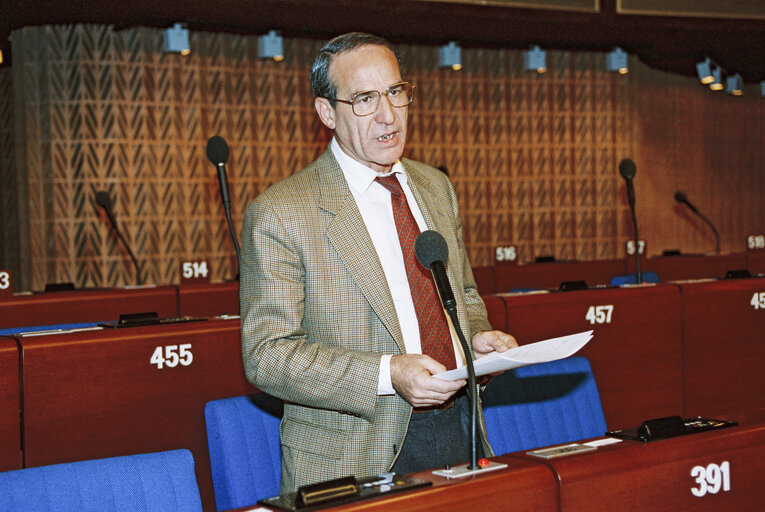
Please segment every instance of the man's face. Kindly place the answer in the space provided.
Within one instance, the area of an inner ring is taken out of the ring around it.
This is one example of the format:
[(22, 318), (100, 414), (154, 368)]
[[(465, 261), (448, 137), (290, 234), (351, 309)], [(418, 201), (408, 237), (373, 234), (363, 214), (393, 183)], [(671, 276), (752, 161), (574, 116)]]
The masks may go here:
[[(389, 172), (393, 164), (400, 158), (405, 145), (408, 107), (393, 108), (386, 96), (380, 96), (378, 110), (373, 114), (361, 117), (354, 115), (351, 105), (337, 102), (336, 108), (332, 108), (328, 100), (323, 98), (317, 98), (315, 104), (319, 117), (326, 126), (334, 131), (336, 139), (343, 151), (355, 160), (370, 167), (379, 173)], [(350, 100), (355, 93), (372, 90), (384, 92), (392, 85), (402, 81), (398, 64), (395, 56), (387, 47), (375, 45), (366, 45), (342, 53), (333, 57), (330, 66), (330, 78), (337, 88), (337, 99)]]

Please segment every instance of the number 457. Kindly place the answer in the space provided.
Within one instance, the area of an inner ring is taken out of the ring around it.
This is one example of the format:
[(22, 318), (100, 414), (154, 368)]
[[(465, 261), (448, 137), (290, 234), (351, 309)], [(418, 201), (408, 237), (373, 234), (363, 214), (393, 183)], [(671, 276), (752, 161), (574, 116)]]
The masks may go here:
[(755, 310), (760, 309), (765, 309), (765, 292), (755, 292), (750, 300), (750, 304)]
[(156, 365), (158, 369), (162, 369), (165, 365), (171, 368), (175, 367), (179, 364), (186, 366), (190, 365), (193, 360), (193, 355), (191, 351), (191, 344), (183, 344), (179, 345), (161, 346), (156, 347), (149, 362)]

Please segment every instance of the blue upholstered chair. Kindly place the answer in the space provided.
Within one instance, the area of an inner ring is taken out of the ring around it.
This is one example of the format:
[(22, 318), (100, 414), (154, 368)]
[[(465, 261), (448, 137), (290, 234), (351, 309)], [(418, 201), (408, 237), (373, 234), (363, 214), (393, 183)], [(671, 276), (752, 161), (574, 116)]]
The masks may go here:
[(582, 357), (571, 357), (566, 359), (519, 368), (506, 372), (492, 380), (482, 394), (483, 409), (490, 443), (497, 455), (575, 441), (603, 435), (607, 429), (598, 391), (588, 360)]
[(194, 459), (189, 450), (173, 450), (161, 452), (68, 463), (21, 469), (0, 473), (0, 510), (4, 512), (131, 512), (191, 512), (202, 511), (201, 500), (194, 471)]
[[(623, 275), (614, 277), (610, 281), (610, 285), (615, 286), (620, 286), (626, 284), (636, 284), (637, 278), (637, 274), (635, 273), (633, 274)], [(661, 281), (658, 276), (655, 272), (650, 271), (646, 272), (641, 272), (642, 282), (647, 283), (657, 283)]]
[(217, 510), (226, 510), (255, 504), (258, 500), (279, 494), (281, 467), (280, 434), (279, 426), (283, 412), (283, 401), (266, 394), (257, 394), (216, 400), (205, 404), (205, 415), (212, 476)]

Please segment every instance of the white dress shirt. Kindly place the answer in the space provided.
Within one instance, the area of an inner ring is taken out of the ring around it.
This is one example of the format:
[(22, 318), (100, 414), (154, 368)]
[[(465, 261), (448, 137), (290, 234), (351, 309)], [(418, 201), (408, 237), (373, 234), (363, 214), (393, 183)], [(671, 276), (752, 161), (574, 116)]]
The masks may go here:
[[(380, 175), (375, 171), (351, 158), (340, 147), (333, 137), (330, 147), (345, 177), (371, 238), (384, 272), (392, 297), (404, 340), (406, 354), (422, 354), (419, 327), (402, 253), (400, 241), (393, 214), (391, 195), (390, 191), (374, 179)], [(394, 174), (400, 182), (410, 208), (421, 232), (428, 229), (422, 214), (409, 186), (401, 162), (397, 161), (393, 166), (390, 174)], [(378, 394), (395, 394), (390, 375), (390, 360), (393, 355), (387, 354), (382, 356), (378, 386)], [(461, 366), (462, 355), (461, 351), (456, 351), (458, 366)], [(449, 321), (452, 338), (455, 337)]]

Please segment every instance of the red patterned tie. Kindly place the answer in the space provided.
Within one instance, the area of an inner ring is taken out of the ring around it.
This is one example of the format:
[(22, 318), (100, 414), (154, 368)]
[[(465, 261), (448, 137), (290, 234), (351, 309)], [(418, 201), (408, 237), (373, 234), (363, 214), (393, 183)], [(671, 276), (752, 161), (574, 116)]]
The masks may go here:
[(405, 265), (420, 332), (422, 353), (428, 355), (441, 363), (448, 369), (456, 368), (455, 357), (450, 332), (443, 309), (437, 294), (435, 283), (429, 270), (417, 261), (415, 253), (415, 241), (420, 232), (419, 228), (409, 207), (401, 185), (395, 175), (376, 177), (376, 180), (390, 191), (394, 217), (399, 237)]

